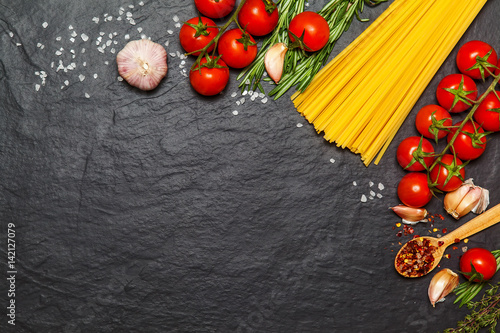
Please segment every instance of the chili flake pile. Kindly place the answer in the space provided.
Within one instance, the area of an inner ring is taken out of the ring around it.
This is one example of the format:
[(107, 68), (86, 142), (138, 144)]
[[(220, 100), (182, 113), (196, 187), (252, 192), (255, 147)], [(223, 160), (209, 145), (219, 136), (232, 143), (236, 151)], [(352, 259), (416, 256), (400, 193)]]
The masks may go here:
[(433, 266), (434, 260), (435, 260), (433, 255), (437, 247), (433, 246), (429, 240), (425, 238), (415, 238), (408, 242), (401, 250), (396, 259), (396, 268), (401, 274), (407, 277), (419, 277), (424, 275), (430, 271)]

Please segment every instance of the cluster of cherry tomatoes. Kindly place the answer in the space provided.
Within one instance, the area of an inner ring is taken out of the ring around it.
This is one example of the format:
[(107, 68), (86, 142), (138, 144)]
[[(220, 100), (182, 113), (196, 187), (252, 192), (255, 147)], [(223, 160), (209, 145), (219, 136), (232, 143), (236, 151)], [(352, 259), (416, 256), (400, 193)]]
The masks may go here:
[[(486, 136), (492, 132), (500, 131), (500, 91), (491, 91), (478, 106), (474, 106), (478, 98), (478, 89), (474, 80), (483, 80), (492, 74), (496, 76), (500, 75), (500, 62), (494, 49), (488, 44), (481, 41), (474, 40), (466, 43), (459, 49), (456, 60), (460, 74), (451, 74), (443, 78), (438, 85), (436, 95), (438, 104), (428, 105), (420, 109), (416, 117), (416, 129), (422, 135), (405, 138), (399, 145), (397, 149), (397, 161), (406, 171), (411, 171), (402, 178), (398, 186), (398, 196), (402, 203), (410, 207), (423, 207), (431, 200), (434, 189), (444, 192), (453, 191), (462, 185), (465, 175), (465, 166), (468, 162), (481, 156), (486, 147)], [(445, 136), (450, 150), (444, 154), (436, 154), (433, 145), (429, 139), (433, 139), (436, 143)], [(472, 117), (466, 117), (463, 121), (453, 122), (451, 114), (456, 114), (470, 109), (475, 107)]]
[[(239, 11), (236, 19), (237, 27), (224, 31), (219, 37), (220, 29), (212, 19), (220, 19), (229, 15), (234, 9), (236, 0), (194, 0), (195, 5), (201, 15), (190, 19), (181, 27), (179, 36), (181, 45), (188, 54), (199, 56), (201, 50), (210, 44), (203, 57), (190, 72), (190, 82), (195, 91), (203, 95), (210, 96), (215, 95), (223, 91), (229, 80), (229, 68), (241, 69), (251, 64), (257, 56), (258, 50), (257, 43), (254, 37), (264, 36), (272, 32), (278, 23), (279, 15), (277, 5), (271, 0), (246, 0)], [(322, 48), (329, 40), (329, 26), (325, 19), (317, 13), (311, 12), (303, 12), (292, 19), (289, 26), (289, 35), (291, 42), (299, 39), (301, 47), (308, 51), (316, 51)]]

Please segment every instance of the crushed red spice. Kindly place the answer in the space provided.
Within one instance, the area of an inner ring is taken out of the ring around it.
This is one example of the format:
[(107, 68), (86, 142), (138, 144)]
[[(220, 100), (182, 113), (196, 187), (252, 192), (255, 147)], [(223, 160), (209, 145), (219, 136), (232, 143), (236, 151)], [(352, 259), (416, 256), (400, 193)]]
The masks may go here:
[(407, 277), (419, 277), (424, 275), (430, 271), (433, 266), (434, 260), (435, 260), (433, 254), (437, 248), (431, 244), (429, 240), (425, 238), (416, 238), (409, 241), (401, 250), (396, 259), (396, 268), (401, 274)]

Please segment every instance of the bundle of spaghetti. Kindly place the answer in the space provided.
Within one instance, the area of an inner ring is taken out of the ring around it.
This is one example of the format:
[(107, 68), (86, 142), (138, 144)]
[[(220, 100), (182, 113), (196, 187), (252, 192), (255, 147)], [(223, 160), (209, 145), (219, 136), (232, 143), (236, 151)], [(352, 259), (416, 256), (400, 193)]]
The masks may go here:
[(319, 72), (306, 90), (301, 93), (297, 92), (292, 97), (293, 102), (298, 111), (313, 125), (318, 133), (323, 132), (326, 140), (361, 155), (362, 162), (367, 166), (377, 157), (374, 164), (378, 163), (402, 124), (432, 78), (486, 2), (485, 0), (395, 0), (366, 30)]

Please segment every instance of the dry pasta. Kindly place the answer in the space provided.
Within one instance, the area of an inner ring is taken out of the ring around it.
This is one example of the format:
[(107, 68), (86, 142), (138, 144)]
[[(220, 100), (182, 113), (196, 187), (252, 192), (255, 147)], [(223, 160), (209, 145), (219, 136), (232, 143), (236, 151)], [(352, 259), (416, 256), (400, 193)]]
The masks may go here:
[(487, 0), (396, 0), (354, 41), (319, 72), (306, 90), (301, 93), (297, 92), (292, 97), (293, 102), (298, 111), (313, 125), (318, 133), (323, 132), (326, 140), (360, 155), (363, 162), (367, 167), (375, 158), (374, 164), (378, 163), (405, 119), (429, 82), (483, 6)]

